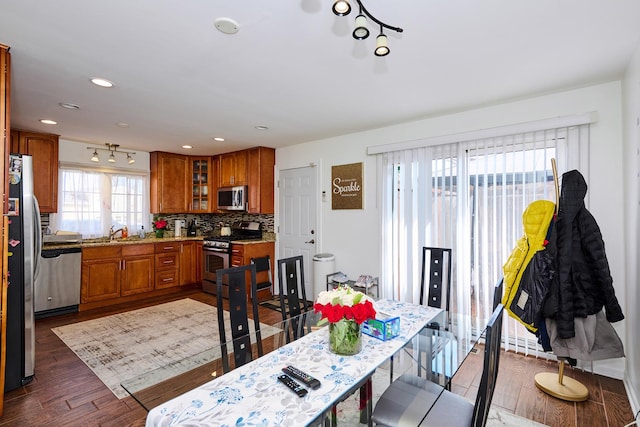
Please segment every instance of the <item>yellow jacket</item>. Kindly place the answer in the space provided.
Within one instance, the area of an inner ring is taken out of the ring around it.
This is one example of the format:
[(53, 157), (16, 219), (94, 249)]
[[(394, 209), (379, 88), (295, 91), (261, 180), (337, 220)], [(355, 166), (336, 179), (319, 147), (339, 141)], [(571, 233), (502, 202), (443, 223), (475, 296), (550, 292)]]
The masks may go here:
[(547, 200), (539, 200), (531, 203), (524, 211), (522, 217), (524, 236), (519, 239), (515, 247), (503, 267), (505, 292), (502, 299), (502, 303), (509, 314), (525, 326), (532, 332), (536, 332), (537, 328), (530, 322), (521, 319), (522, 314), (532, 309), (531, 304), (542, 304), (542, 301), (533, 301), (534, 293), (520, 289), (521, 282), (526, 269), (536, 253), (545, 249), (547, 233), (555, 212), (555, 204)]

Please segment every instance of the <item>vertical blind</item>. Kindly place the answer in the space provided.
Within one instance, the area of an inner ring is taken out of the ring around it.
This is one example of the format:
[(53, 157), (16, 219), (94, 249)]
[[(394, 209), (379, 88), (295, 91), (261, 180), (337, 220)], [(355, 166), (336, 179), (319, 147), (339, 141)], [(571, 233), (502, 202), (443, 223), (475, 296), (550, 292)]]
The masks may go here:
[[(422, 246), (450, 248), (454, 251), (451, 299), (451, 312), (471, 315), (471, 330), (483, 328), (491, 314), (494, 285), (502, 278), (502, 267), (523, 232), (521, 216), (528, 204), (541, 199), (556, 201), (551, 159), (556, 159), (559, 174), (572, 169), (579, 169), (588, 180), (588, 154), (589, 124), (572, 126), (435, 145), (378, 154), (381, 208), (382, 294), (386, 297), (417, 303), (420, 295)], [(513, 319), (505, 319), (503, 337), (507, 348), (514, 346), (527, 352), (536, 348), (535, 337)]]

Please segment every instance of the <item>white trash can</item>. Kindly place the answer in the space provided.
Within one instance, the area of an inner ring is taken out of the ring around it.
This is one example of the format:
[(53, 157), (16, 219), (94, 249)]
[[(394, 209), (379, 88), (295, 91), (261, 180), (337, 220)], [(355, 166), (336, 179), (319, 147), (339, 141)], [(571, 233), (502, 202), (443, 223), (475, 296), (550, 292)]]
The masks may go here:
[(313, 256), (313, 271), (314, 283), (313, 281), (314, 291), (313, 300), (315, 300), (319, 293), (326, 290), (326, 276), (335, 272), (335, 256), (330, 253), (320, 253)]

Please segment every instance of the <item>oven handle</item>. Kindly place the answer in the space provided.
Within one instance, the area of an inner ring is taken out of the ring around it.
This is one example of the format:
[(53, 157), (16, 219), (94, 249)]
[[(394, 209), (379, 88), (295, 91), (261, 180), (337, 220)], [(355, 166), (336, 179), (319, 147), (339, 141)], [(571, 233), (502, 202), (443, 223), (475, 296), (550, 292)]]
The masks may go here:
[(229, 252), (228, 249), (224, 249), (214, 248), (203, 246), (203, 251), (206, 252), (227, 253), (226, 254), (230, 253)]

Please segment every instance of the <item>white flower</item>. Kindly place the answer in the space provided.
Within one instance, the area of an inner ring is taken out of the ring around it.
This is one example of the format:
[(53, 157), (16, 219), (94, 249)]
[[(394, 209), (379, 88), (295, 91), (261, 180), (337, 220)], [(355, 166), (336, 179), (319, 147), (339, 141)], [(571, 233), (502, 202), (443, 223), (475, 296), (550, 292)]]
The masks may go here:
[(327, 304), (347, 306), (352, 306), (356, 303), (363, 303), (369, 298), (363, 293), (359, 291), (355, 291), (347, 285), (341, 285), (336, 288), (328, 291), (324, 291), (320, 292), (316, 300), (317, 304), (325, 305)]

